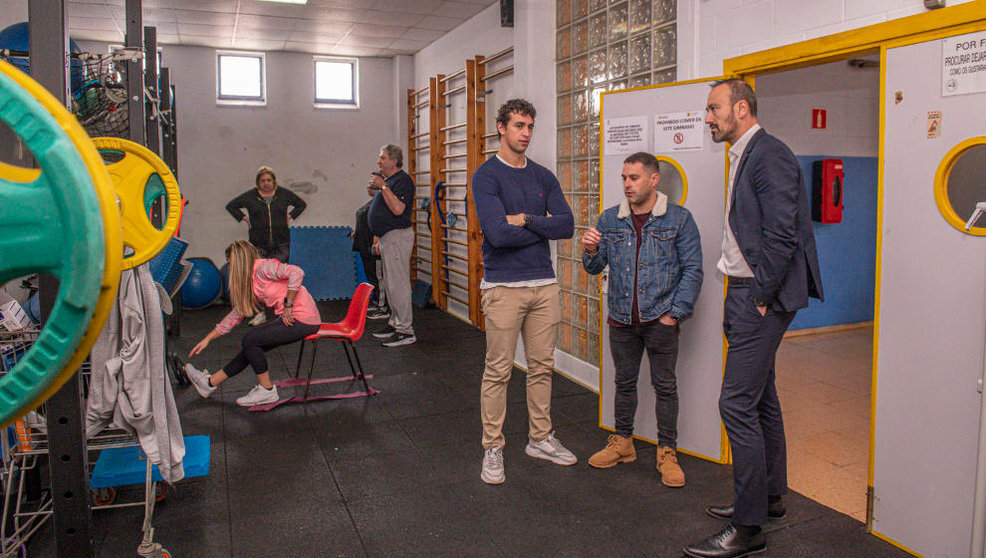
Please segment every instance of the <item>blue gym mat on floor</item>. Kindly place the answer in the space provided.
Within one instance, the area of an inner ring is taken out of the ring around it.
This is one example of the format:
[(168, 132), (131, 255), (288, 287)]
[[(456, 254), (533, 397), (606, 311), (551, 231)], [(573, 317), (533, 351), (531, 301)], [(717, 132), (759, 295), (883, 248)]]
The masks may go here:
[[(106, 449), (101, 451), (94, 467), (89, 488), (104, 488), (145, 483), (146, 476), (146, 462), (138, 446)], [(193, 478), (208, 475), (210, 462), (210, 437), (205, 435), (185, 436), (185, 456), (183, 460), (184, 478)], [(154, 481), (162, 481), (161, 476), (155, 464), (152, 468), (152, 477)]]
[(319, 301), (345, 299), (351, 298), (356, 286), (356, 271), (351, 248), (350, 227), (309, 226), (309, 227), (290, 227), (291, 238), (290, 263), (300, 267), (305, 271), (304, 285), (315, 300)]

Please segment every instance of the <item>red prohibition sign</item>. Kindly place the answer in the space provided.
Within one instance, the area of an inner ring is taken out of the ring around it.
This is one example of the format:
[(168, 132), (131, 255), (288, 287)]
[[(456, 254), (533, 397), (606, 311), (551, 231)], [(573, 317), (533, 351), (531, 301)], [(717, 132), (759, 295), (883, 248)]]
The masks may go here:
[(679, 132), (674, 134), (673, 139), (673, 140), (675, 144), (680, 144), (683, 142), (684, 138), (683, 134)]

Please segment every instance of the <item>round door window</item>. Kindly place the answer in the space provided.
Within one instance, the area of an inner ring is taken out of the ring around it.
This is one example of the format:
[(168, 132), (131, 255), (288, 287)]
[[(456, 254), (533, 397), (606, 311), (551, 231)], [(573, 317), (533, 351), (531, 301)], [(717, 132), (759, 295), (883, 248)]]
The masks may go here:
[(668, 196), (670, 202), (684, 206), (687, 195), (687, 178), (682, 168), (678, 162), (669, 157), (661, 155), (656, 155), (660, 165), (660, 178), (657, 189)]
[(935, 199), (940, 211), (947, 222), (962, 232), (979, 236), (986, 236), (986, 135), (962, 141), (947, 153), (938, 167), (935, 180)]

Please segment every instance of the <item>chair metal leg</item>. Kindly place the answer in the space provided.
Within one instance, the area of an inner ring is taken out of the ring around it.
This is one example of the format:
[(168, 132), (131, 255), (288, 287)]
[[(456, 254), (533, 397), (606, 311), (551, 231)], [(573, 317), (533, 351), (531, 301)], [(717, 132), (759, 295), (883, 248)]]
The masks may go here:
[(349, 349), (351, 345), (351, 341), (343, 340), (342, 342), (343, 344), (344, 352), (347, 358), (353, 378), (354, 379), (358, 379), (358, 375), (357, 370), (349, 353)]
[(373, 394), (367, 380), (366, 375), (361, 364), (360, 360), (356, 351), (355, 345), (349, 340), (349, 343), (358, 366), (359, 373), (359, 377), (362, 381), (367, 394)]
[(312, 379), (319, 338), (313, 341), (313, 347), (310, 368), (308, 373), (307, 380), (303, 397), (307, 398), (309, 394), (311, 382)]
[(300, 374), (300, 368), (302, 363), (303, 351), (304, 353), (305, 340), (302, 340), (300, 345), (298, 359), (297, 363), (296, 368), (295, 378), (298, 378)]

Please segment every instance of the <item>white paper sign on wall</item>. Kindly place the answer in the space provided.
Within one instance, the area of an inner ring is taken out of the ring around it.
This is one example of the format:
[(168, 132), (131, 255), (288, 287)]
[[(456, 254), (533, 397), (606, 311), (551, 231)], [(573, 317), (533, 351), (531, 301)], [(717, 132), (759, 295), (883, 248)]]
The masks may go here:
[(982, 92), (986, 92), (986, 31), (942, 39), (942, 82), (941, 95), (946, 96)]
[(701, 150), (704, 146), (705, 127), (704, 122), (704, 112), (700, 111), (663, 114), (655, 115), (654, 147), (656, 153), (664, 153), (680, 151)]
[(604, 120), (604, 155), (628, 154), (640, 151), (647, 151), (647, 116), (635, 116), (634, 117), (610, 118)]

